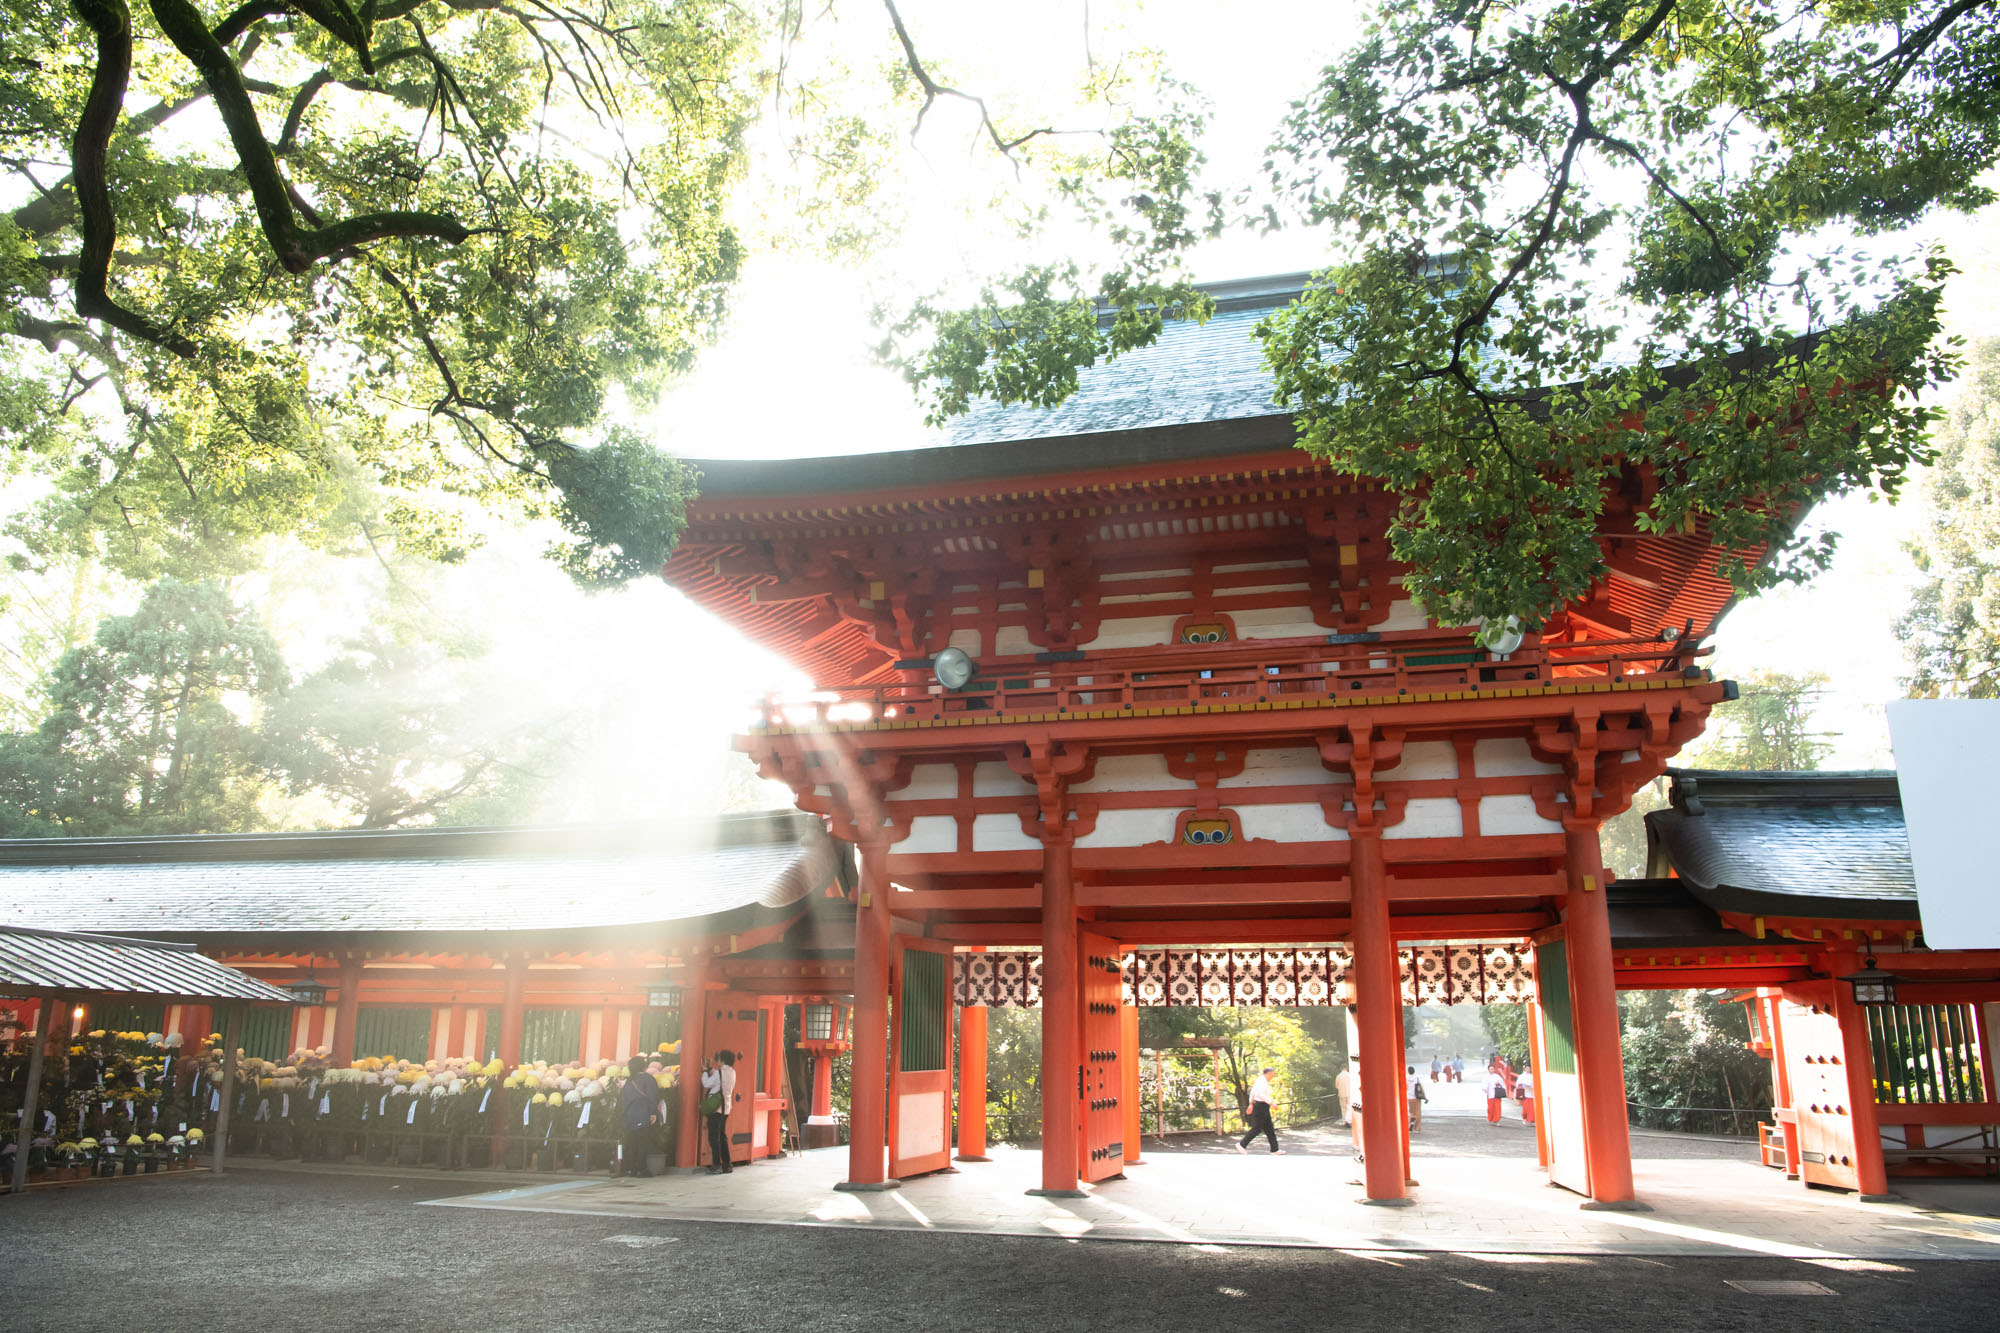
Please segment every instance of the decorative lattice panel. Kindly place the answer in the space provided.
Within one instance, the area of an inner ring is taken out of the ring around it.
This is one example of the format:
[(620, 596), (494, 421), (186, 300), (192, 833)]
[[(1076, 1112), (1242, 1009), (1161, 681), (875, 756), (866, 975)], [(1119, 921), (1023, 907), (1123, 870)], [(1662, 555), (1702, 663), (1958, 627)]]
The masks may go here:
[[(1261, 949), (1148, 949), (1123, 955), (1122, 1001), (1142, 1007), (1323, 1007), (1338, 1003), (1352, 966), (1351, 952), (1344, 947)], [(1530, 949), (1523, 943), (1418, 946), (1400, 950), (1403, 1000), (1407, 1005), (1525, 1003), (1535, 999)], [(1040, 1007), (1040, 952), (1012, 950), (956, 955), (956, 1002), (1007, 1009)]]

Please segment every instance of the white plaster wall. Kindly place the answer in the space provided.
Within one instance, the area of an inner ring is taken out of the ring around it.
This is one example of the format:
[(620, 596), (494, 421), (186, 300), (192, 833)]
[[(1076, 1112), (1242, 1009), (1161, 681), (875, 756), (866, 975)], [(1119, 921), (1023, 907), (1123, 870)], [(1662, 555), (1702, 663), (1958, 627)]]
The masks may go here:
[(1321, 805), (1313, 803), (1234, 806), (1244, 839), (1258, 839), (1290, 843), (1347, 840), (1347, 832), (1327, 824)]
[(1562, 831), (1560, 822), (1543, 818), (1536, 810), (1533, 797), (1527, 794), (1487, 796), (1480, 801), (1480, 828), (1483, 836), (1498, 836), (1558, 833)]
[(1309, 568), (1309, 562), (1303, 559), (1221, 564), (1213, 566), (1213, 572), (1218, 574), (1256, 571), (1279, 570), (1305, 570)]
[(1043, 650), (1031, 640), (1025, 626), (1013, 625), (1003, 625), (996, 628), (994, 653), (1000, 656), (1013, 656), (1034, 654)]
[(984, 762), (975, 765), (973, 775), (973, 793), (975, 797), (1021, 797), (1033, 789), (1014, 773), (1005, 762)]
[[(1404, 819), (1384, 831), (1384, 839), (1407, 839), (1463, 836), (1462, 812), (1457, 800), (1449, 798), (1421, 798), (1408, 801)], [(1482, 830), (1485, 810), (1482, 805)]]
[(1041, 850), (1040, 840), (1024, 833), (1019, 816), (1012, 813), (997, 813), (975, 815), (973, 831), (973, 848), (976, 853), (1027, 850)]
[(891, 854), (955, 853), (958, 846), (957, 834), (958, 822), (954, 816), (934, 815), (915, 817), (911, 822), (909, 834), (904, 840), (892, 846)]
[(1311, 637), (1324, 635), (1328, 631), (1314, 622), (1308, 609), (1301, 607), (1277, 607), (1252, 609), (1229, 612), (1240, 639)]
[(1127, 619), (1107, 619), (1103, 621), (1098, 636), (1081, 646), (1099, 650), (1120, 648), (1163, 645), (1169, 642), (1172, 629), (1178, 617), (1136, 617)]
[(1237, 776), (1221, 779), (1217, 786), (1224, 789), (1250, 787), (1298, 785), (1322, 786), (1330, 783), (1351, 781), (1346, 775), (1332, 773), (1322, 763), (1316, 748), (1251, 749), (1246, 755), (1244, 771)]
[(976, 659), (983, 650), (982, 637), (977, 627), (961, 627), (951, 632), (947, 646), (959, 648)]
[(1474, 765), (1476, 774), (1481, 777), (1504, 777), (1536, 775), (1559, 772), (1559, 766), (1543, 763), (1533, 757), (1526, 738), (1497, 738), (1477, 741), (1474, 747)]
[(1425, 629), (1431, 626), (1418, 602), (1411, 599), (1398, 599), (1391, 603), (1390, 614), (1386, 619), (1372, 628), (1380, 633)]
[(909, 783), (902, 789), (890, 794), (891, 800), (913, 800), (956, 799), (958, 792), (958, 780), (956, 766), (948, 764), (920, 764), (912, 768)]
[(1179, 810), (1166, 808), (1126, 810), (1101, 810), (1091, 833), (1076, 839), (1075, 846), (1080, 848), (1129, 847), (1168, 841), (1173, 837)]
[(1105, 755), (1097, 760), (1090, 781), (1072, 784), (1070, 790), (1081, 793), (1172, 789), (1179, 790), (1189, 789), (1194, 785), (1172, 777), (1168, 772), (1166, 760), (1162, 754)]
[(1405, 744), (1400, 761), (1394, 768), (1382, 771), (1377, 775), (1384, 780), (1397, 781), (1447, 780), (1459, 777), (1455, 750), (1449, 741), (1413, 741)]
[(1107, 584), (1163, 578), (1188, 579), (1192, 577), (1193, 569), (1186, 567), (1138, 570), (1108, 573), (1099, 576), (1099, 582)]

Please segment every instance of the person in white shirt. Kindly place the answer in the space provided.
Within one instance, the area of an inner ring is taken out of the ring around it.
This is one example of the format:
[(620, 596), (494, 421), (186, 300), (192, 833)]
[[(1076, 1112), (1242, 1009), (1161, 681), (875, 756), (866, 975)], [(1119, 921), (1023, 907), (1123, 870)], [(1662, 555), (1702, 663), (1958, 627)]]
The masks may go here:
[(705, 1095), (720, 1095), (720, 1110), (709, 1113), (706, 1117), (711, 1163), (707, 1169), (712, 1175), (733, 1172), (727, 1124), (729, 1115), (733, 1108), (737, 1077), (734, 1067), (735, 1052), (722, 1048), (705, 1066), (701, 1078), (701, 1085)]
[(1487, 1110), (1489, 1122), (1497, 1126), (1501, 1121), (1506, 1091), (1505, 1079), (1495, 1070), (1489, 1069), (1484, 1082), (1484, 1091), (1487, 1101)]
[(1281, 1153), (1272, 1116), (1273, 1095), (1270, 1078), (1275, 1071), (1274, 1067), (1265, 1067), (1254, 1081), (1250, 1089), (1247, 1116), (1249, 1128), (1237, 1145), (1239, 1153), (1247, 1154), (1249, 1144), (1261, 1133), (1267, 1137), (1273, 1154)]
[(1535, 1123), (1534, 1079), (1531, 1068), (1524, 1068), (1516, 1081), (1516, 1093), (1524, 1122), (1531, 1125)]
[(1408, 1116), (1411, 1133), (1421, 1132), (1421, 1124), (1422, 1106), (1427, 1099), (1422, 1077), (1415, 1066), (1406, 1066)]

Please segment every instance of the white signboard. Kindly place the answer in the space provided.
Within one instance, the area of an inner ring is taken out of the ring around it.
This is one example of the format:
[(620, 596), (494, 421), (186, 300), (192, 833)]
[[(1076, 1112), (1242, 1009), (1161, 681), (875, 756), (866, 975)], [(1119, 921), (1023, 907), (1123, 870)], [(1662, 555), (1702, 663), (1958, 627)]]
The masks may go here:
[(1996, 832), (2000, 832), (2000, 700), (1899, 700), (1886, 705), (1926, 944), (1935, 949), (2000, 948), (2000, 877), (1994, 852)]

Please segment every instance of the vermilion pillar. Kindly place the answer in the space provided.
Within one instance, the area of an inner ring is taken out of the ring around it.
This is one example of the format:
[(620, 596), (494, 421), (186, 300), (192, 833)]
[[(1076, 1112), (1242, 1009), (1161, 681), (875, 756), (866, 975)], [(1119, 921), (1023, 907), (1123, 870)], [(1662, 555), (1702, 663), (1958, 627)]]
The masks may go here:
[(1586, 1156), (1592, 1202), (1601, 1206), (1631, 1205), (1634, 1201), (1625, 1086), (1623, 1077), (1618, 1005), (1600, 847), (1596, 824), (1586, 822), (1564, 827), (1567, 886), (1565, 938)]
[(958, 1147), (957, 1161), (982, 1162), (990, 1160), (986, 1153), (987, 1113), (988, 1009), (984, 1006), (961, 1006), (959, 1013)]
[[(1880, 1201), (1889, 1195), (1875, 1092), (1875, 1071), (1863, 1013), (1854, 999), (1852, 985), (1836, 980), (1833, 984), (1833, 1011), (1841, 1032), (1842, 1052), (1854, 1145), (1854, 1157), (1858, 1189), (1862, 1200)], [(1862, 958), (1854, 954), (1829, 955), (1830, 970), (1835, 977), (1862, 969)]]
[(1390, 924), (1387, 877), (1379, 829), (1353, 829), (1350, 842), (1351, 918), (1355, 1011), (1359, 1039), (1363, 1109), (1362, 1126), (1366, 1202), (1396, 1206), (1406, 1204), (1402, 1102), (1405, 1094), (1398, 956)]
[(1136, 1006), (1128, 1005), (1120, 1008), (1121, 1027), (1119, 1065), (1121, 1078), (1120, 1105), (1123, 1115), (1123, 1130), (1124, 1160), (1127, 1165), (1142, 1163), (1141, 1148), (1142, 1130), (1139, 1055), (1139, 1014)]
[(330, 1062), (335, 1068), (352, 1064), (357, 1054), (355, 1048), (362, 964), (358, 957), (350, 956), (342, 960), (337, 975), (338, 997), (335, 1014), (334, 1030), (329, 1053)]
[(1078, 926), (1072, 877), (1071, 840), (1067, 837), (1043, 838), (1041, 1036), (1042, 1040), (1042, 1184), (1032, 1193), (1062, 1197), (1078, 1195), (1079, 1120), (1080, 1042), (1081, 1021)]
[(860, 879), (856, 897), (856, 932), (854, 982), (854, 1030), (851, 1061), (849, 1175), (837, 1188), (849, 1190), (876, 1190), (895, 1187), (886, 1177), (886, 1108), (889, 969), (892, 927), (888, 901), (887, 844), (875, 838), (859, 844)]
[(813, 1083), (810, 1116), (815, 1119), (830, 1119), (832, 1115), (832, 1079), (833, 1057), (828, 1051), (817, 1051), (813, 1058)]
[(702, 1053), (708, 1049), (704, 1022), (708, 1009), (706, 995), (711, 966), (706, 958), (696, 957), (690, 961), (681, 1000), (682, 1021), (676, 1087), (677, 1125), (673, 1164), (677, 1170), (690, 1171), (697, 1169), (705, 1130), (698, 1107), (703, 1095), (700, 1085)]
[[(520, 1063), (523, 1022), (523, 1010), (527, 964), (525, 958), (512, 958), (503, 964), (503, 983), (499, 1034), (485, 1033), (487, 1043), (496, 1050), (496, 1056), (508, 1071)], [(516, 1116), (502, 1113), (493, 1116), (490, 1146), (490, 1163), (496, 1168), (504, 1165), (506, 1160), (506, 1137), (520, 1125)], [(502, 1111), (518, 1110), (503, 1105)]]

